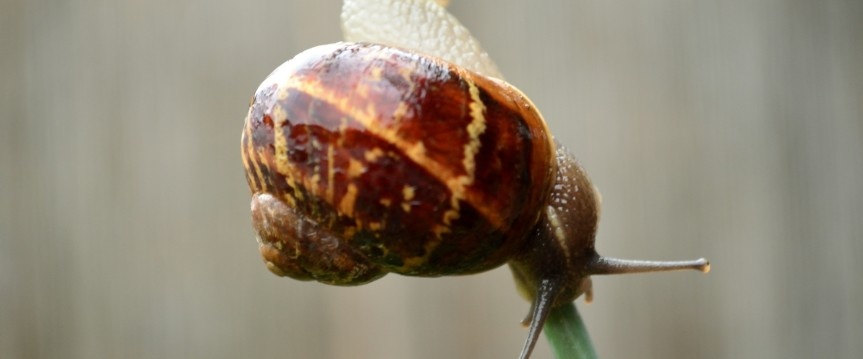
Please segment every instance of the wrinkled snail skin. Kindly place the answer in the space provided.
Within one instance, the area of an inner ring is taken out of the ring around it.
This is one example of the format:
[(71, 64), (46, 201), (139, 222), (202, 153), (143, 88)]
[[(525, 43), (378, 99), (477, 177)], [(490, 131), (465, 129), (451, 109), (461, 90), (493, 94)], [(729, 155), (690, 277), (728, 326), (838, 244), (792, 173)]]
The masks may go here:
[(656, 262), (622, 260), (598, 256), (594, 246), (601, 198), (585, 172), (566, 148), (555, 142), (538, 110), (522, 92), (503, 81), (476, 73), (440, 59), (389, 46), (366, 43), (336, 43), (308, 49), (277, 68), (256, 90), (244, 123), (240, 148), (247, 181), (252, 193), (251, 212), (259, 248), (268, 269), (278, 275), (336, 285), (361, 285), (391, 273), (429, 277), (478, 273), (509, 263), (520, 292), (533, 304), (525, 322), (531, 325), (521, 358), (529, 357), (549, 311), (584, 294), (591, 298), (591, 275), (694, 269), (709, 271), (708, 261)]
[(564, 146), (558, 144), (556, 158), (558, 169), (551, 194), (525, 251), (511, 260), (510, 265), (521, 294), (531, 300), (539, 296), (535, 291), (542, 286), (540, 281), (549, 280), (555, 292), (553, 306), (569, 303), (591, 288), (583, 282), (589, 277), (589, 264), (599, 257), (594, 248), (594, 243), (600, 211), (599, 206), (599, 194), (591, 183), (586, 173)]
[(543, 211), (542, 216), (529, 241), (530, 246), (509, 262), (519, 292), (531, 302), (531, 308), (522, 323), (531, 327), (520, 358), (527, 358), (533, 349), (548, 315), (553, 308), (571, 302), (584, 293), (591, 297), (590, 264), (600, 257), (593, 248), (599, 215), (599, 195), (586, 173), (564, 146), (558, 144), (556, 158), (558, 169), (551, 194)]

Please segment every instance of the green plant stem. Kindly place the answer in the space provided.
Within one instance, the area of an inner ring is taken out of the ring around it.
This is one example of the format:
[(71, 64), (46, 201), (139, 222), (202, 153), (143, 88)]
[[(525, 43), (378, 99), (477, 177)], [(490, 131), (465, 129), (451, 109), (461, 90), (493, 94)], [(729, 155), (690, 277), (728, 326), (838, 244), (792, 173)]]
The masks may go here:
[(552, 310), (544, 326), (544, 332), (556, 357), (560, 359), (596, 359), (597, 357), (587, 331), (574, 303), (570, 303)]

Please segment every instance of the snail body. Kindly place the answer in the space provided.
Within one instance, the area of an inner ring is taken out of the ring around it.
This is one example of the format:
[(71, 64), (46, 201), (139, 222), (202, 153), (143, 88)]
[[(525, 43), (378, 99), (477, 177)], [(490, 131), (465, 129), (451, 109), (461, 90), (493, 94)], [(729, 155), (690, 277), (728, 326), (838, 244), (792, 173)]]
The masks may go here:
[(308, 49), (276, 69), (257, 89), (244, 124), (241, 147), (247, 180), (252, 193), (252, 221), (267, 268), (278, 275), (336, 285), (359, 285), (379, 278), (388, 273), (428, 277), (477, 273), (509, 263), (521, 292), (534, 304), (527, 320), (532, 328), (521, 357), (529, 356), (549, 309), (591, 292), (589, 275), (693, 268), (706, 270), (707, 261), (647, 262), (617, 260), (599, 256), (593, 247), (599, 213), (599, 196), (586, 174), (565, 148), (554, 141), (541, 114), (525, 95), (507, 83), (463, 69), (443, 60), (394, 47), (365, 43), (337, 43)]

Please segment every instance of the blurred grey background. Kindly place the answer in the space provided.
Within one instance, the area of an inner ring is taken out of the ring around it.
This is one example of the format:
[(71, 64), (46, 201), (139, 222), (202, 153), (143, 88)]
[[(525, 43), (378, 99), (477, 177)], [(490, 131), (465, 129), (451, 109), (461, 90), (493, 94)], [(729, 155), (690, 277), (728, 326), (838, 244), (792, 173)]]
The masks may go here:
[[(241, 122), (254, 89), (273, 68), (307, 47), (339, 40), (339, 1), (65, 0), (1, 0), (0, 5), (0, 358), (515, 358), (527, 332), (517, 324), (529, 307), (515, 292), (507, 268), (469, 277), (422, 279), (391, 276), (364, 287), (340, 288), (276, 278), (261, 263), (250, 225), (248, 193), (239, 156)], [(854, 358), (863, 355), (863, 103), (863, 1), (624, 0), (567, 1), (455, 0), (450, 8), (478, 37), (507, 77), (540, 107), (557, 137), (577, 154), (605, 196), (598, 246), (605, 255), (651, 259), (709, 258), (714, 265), (711, 274), (681, 273), (594, 278), (595, 303), (577, 302), (602, 358)], [(552, 357), (543, 339), (535, 358)]]

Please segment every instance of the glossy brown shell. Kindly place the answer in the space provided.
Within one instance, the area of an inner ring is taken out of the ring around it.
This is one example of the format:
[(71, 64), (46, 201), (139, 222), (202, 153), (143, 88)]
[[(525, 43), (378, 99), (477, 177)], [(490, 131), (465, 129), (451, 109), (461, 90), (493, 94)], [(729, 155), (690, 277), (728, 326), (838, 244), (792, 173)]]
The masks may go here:
[(544, 122), (532, 104), (517, 90), (503, 82), (472, 73), (438, 59), (398, 49), (374, 44), (340, 43), (311, 48), (276, 69), (257, 90), (245, 121), (242, 139), (242, 156), (253, 198), (253, 220), (268, 267), (277, 274), (335, 284), (359, 284), (389, 272), (423, 276), (473, 273), (497, 267), (521, 249), (545, 206), (556, 169), (554, 144)]

